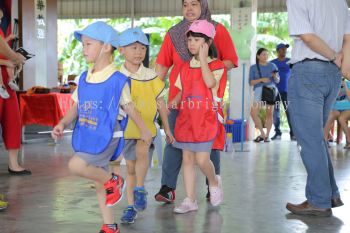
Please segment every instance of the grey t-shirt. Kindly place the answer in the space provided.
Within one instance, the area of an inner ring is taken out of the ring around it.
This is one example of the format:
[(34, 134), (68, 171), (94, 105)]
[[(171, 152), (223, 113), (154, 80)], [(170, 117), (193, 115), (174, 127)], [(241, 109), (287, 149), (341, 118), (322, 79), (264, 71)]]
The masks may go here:
[(298, 36), (305, 34), (315, 34), (319, 37), (332, 49), (337, 52), (341, 52), (344, 34), (350, 34), (350, 12), (346, 0), (287, 0), (288, 17), (289, 25), (289, 32), (294, 40), (294, 46), (292, 52), (291, 64), (307, 59), (305, 58), (313, 59), (315, 58), (323, 60), (330, 60), (311, 50)]

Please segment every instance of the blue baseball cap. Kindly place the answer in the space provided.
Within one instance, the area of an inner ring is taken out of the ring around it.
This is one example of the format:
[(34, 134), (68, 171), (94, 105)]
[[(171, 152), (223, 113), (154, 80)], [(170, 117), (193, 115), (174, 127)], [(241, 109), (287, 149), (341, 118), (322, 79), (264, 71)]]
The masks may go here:
[(148, 46), (149, 44), (148, 38), (140, 28), (136, 27), (137, 28), (130, 28), (121, 33), (119, 37), (119, 46), (126, 46), (136, 42), (138, 42), (144, 45)]
[(97, 21), (89, 25), (85, 28), (83, 30), (77, 31), (74, 32), (74, 36), (77, 40), (81, 42), (81, 38), (83, 35), (95, 40), (97, 40), (107, 44), (109, 44), (116, 48), (119, 46), (119, 42), (118, 44), (119, 39), (118, 32), (112, 27), (106, 23), (101, 21)]
[(289, 48), (289, 44), (288, 44), (281, 43), (277, 45), (276, 48), (277, 51), (282, 48)]

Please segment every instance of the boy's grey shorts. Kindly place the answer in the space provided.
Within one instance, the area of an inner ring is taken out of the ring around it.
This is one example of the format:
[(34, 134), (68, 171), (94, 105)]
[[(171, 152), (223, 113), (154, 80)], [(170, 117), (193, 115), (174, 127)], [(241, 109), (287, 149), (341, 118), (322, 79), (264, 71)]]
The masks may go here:
[[(127, 160), (132, 160), (132, 161), (136, 160), (136, 146), (137, 140), (135, 139), (129, 139), (125, 140), (125, 145), (122, 154), (126, 161)], [(150, 146), (149, 153), (147, 154), (152, 155), (154, 151), (154, 147), (153, 144)], [(153, 140), (154, 142), (154, 137)]]
[(109, 167), (108, 167), (110, 160), (114, 154), (120, 140), (120, 138), (113, 138), (106, 150), (99, 154), (95, 155), (82, 152), (76, 152), (75, 155), (76, 156), (82, 159), (89, 165), (102, 168), (108, 172), (109, 171)]

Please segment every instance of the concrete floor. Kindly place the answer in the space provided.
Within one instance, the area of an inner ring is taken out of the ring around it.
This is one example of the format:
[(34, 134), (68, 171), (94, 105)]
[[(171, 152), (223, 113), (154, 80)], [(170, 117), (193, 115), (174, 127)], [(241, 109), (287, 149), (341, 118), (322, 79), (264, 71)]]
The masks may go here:
[[(303, 232), (312, 233), (350, 233), (350, 152), (346, 152), (338, 145), (331, 148), (337, 180), (345, 206), (333, 210), (334, 216), (329, 218), (320, 218), (300, 217), (289, 214), (285, 207), (287, 200), (296, 203), (304, 201), (304, 190), (306, 174), (297, 151), (296, 143), (285, 140), (279, 142), (263, 143), (258, 145), (250, 143), (244, 148), (251, 151), (247, 153), (222, 153), (222, 173), (225, 195), (224, 204), (218, 208), (211, 207), (204, 198), (206, 191), (203, 178), (200, 174), (198, 181), (198, 196), (200, 208), (198, 212), (182, 215), (176, 215), (172, 213), (173, 205), (161, 205), (155, 202), (153, 196), (160, 186), (161, 171), (155, 168), (150, 170), (146, 184), (149, 194), (149, 205), (146, 211), (140, 214), (135, 224), (121, 227), (121, 232), (172, 233), (295, 233)], [(87, 233), (94, 233), (98, 232), (101, 222), (94, 190), (90, 188), (91, 183), (80, 178), (70, 176), (67, 169), (67, 162), (72, 153), (68, 136), (57, 145), (47, 142), (38, 142), (24, 145), (21, 153), (21, 157), (25, 165), (33, 171), (33, 175), (28, 177), (12, 177), (7, 174), (7, 162), (4, 149), (0, 148), (1, 157), (0, 164), (0, 192), (6, 194), (10, 206), (6, 211), (0, 212), (0, 233), (74, 233), (78, 232)], [(177, 197), (177, 203), (181, 201), (184, 196), (182, 179), (180, 176)], [(124, 199), (115, 209), (118, 223), (122, 212), (126, 204)]]

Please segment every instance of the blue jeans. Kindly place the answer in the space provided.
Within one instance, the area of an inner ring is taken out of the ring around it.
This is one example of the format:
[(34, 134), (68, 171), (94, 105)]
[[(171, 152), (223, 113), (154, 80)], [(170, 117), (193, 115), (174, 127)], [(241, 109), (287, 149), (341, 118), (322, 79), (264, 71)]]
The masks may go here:
[(331, 198), (335, 198), (340, 197), (339, 191), (335, 181), (333, 167), (328, 148), (323, 136), (323, 128), (326, 122), (332, 106), (340, 89), (341, 79), (341, 74), (339, 68), (332, 63), (316, 61), (304, 61), (294, 65), (291, 76), (288, 83), (289, 87), (288, 94), (289, 107), (293, 130), (301, 149), (300, 153), (302, 160), (307, 172), (306, 197), (309, 203), (313, 206), (319, 208), (331, 208)]
[[(161, 184), (169, 187), (176, 190), (177, 180), (181, 167), (182, 163), (182, 150), (174, 147), (170, 144), (166, 144), (164, 151), (164, 155), (162, 169), (162, 173)], [(212, 150), (210, 157), (211, 161), (213, 162), (216, 174), (220, 174), (220, 154), (218, 150)], [(174, 131), (176, 120), (178, 114), (178, 110), (171, 110), (168, 118), (170, 129), (174, 135)]]
[(282, 135), (282, 133), (280, 129), (280, 112), (281, 106), (282, 104), (286, 113), (288, 123), (290, 130), (290, 135), (291, 137), (294, 136), (291, 124), (290, 118), (289, 105), (287, 99), (287, 92), (279, 92), (279, 94), (277, 97), (277, 101), (275, 105), (273, 116), (273, 120), (276, 134), (278, 135)]

